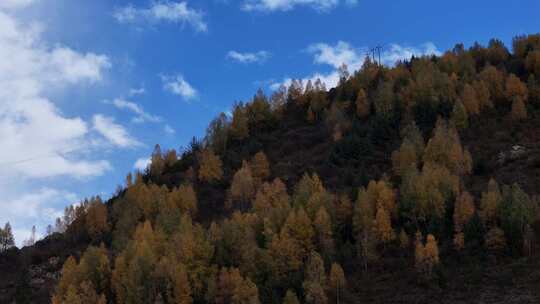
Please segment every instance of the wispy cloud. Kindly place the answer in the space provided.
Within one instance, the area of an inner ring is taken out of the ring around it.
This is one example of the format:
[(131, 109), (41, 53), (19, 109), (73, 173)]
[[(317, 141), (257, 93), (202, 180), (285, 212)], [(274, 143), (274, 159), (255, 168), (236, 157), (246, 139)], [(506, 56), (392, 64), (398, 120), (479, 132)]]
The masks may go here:
[(197, 90), (190, 84), (186, 81), (182, 75), (170, 76), (163, 76), (162, 74), (163, 89), (173, 94), (181, 96), (184, 100), (189, 101), (195, 99), (197, 96)]
[(129, 148), (138, 146), (143, 145), (138, 141), (130, 136), (126, 129), (122, 126), (115, 123), (113, 118), (105, 116), (101, 114), (97, 114), (93, 116), (93, 128), (98, 132), (113, 145), (123, 148)]
[(137, 103), (120, 98), (117, 98), (112, 101), (105, 100), (104, 103), (108, 104), (112, 104), (114, 106), (119, 109), (127, 110), (137, 115), (131, 120), (136, 123), (151, 122), (161, 122), (163, 119), (159, 116), (148, 113), (139, 105)]
[(131, 96), (142, 95), (146, 93), (146, 89), (143, 87), (139, 88), (131, 88), (129, 91), (128, 95)]
[(120, 23), (145, 23), (143, 22), (157, 23), (161, 22), (178, 23), (184, 25), (186, 24), (192, 27), (197, 31), (202, 32), (206, 32), (208, 28), (207, 24), (204, 20), (202, 12), (189, 7), (186, 1), (177, 2), (171, 1), (156, 1), (146, 8), (138, 8), (132, 5), (116, 9), (112, 16)]
[(270, 57), (270, 53), (266, 51), (250, 52), (240, 52), (233, 50), (232, 50), (227, 53), (227, 58), (237, 62), (246, 64), (251, 63), (261, 63), (265, 61)]
[(344, 1), (336, 0), (245, 0), (242, 5), (242, 9), (246, 11), (263, 11), (267, 12), (280, 11), (288, 11), (300, 6), (309, 7), (316, 10), (321, 12), (328, 11), (342, 4), (349, 5), (349, 6), (357, 4), (357, 0), (342, 0)]

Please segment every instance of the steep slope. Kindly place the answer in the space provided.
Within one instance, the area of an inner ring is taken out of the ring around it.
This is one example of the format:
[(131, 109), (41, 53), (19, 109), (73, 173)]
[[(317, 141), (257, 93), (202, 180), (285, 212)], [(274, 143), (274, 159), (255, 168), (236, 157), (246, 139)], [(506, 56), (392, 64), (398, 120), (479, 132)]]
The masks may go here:
[[(512, 54), (496, 39), (486, 48), (476, 45), (466, 51), (461, 44), (440, 57), (414, 58), (389, 69), (367, 60), (362, 69), (351, 76), (344, 74), (338, 87), (328, 91), (319, 83), (302, 84), (296, 81), (286, 90), (280, 90), (269, 98), (259, 91), (249, 103), (236, 105), (232, 119), (222, 115), (210, 124), (206, 139), (194, 141), (182, 152), (155, 150), (148, 171), (128, 178), (125, 187), (104, 204), (97, 197), (86, 201), (72, 213), (63, 230), (22, 251), (12, 250), (0, 256), (0, 272), (9, 274), (0, 278), (0, 303), (17, 299), (17, 303), (48, 303), (54, 293), (56, 303), (66, 303), (78, 297), (84, 303), (282, 303), (284, 295), (295, 293), (302, 303), (324, 303), (340, 299), (340, 303), (536, 303), (540, 301), (538, 255), (540, 231), (539, 193), (540, 185), (540, 83), (533, 74), (540, 71), (534, 58), (540, 51), (540, 35), (515, 38)], [(254, 158), (261, 151), (267, 160), (268, 174)], [(338, 275), (342, 266), (347, 283)]]

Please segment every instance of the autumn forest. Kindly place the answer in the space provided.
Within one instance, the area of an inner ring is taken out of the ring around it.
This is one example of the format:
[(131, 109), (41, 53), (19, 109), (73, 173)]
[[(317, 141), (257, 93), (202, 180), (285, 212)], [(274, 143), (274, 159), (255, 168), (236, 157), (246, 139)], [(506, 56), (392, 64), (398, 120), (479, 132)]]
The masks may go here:
[[(415, 57), (389, 67), (368, 56), (360, 70), (349, 73), (343, 65), (338, 86), (328, 90), (320, 80), (306, 83), (296, 80), (268, 95), (260, 89), (249, 102), (236, 104), (231, 115), (221, 114), (208, 125), (205, 138), (194, 138), (188, 147), (164, 151), (156, 144), (147, 170), (128, 174), (111, 199), (92, 197), (66, 209), (64, 215), (48, 228), (48, 236), (23, 250), (15, 249), (9, 225), (0, 230), (0, 267), (17, 267), (17, 273), (2, 280), (11, 280), (11, 291), (0, 299), (16, 299), (17, 303), (89, 304), (100, 303), (235, 304), (426, 303), (538, 303), (540, 282), (540, 192), (540, 35), (516, 36), (510, 47), (495, 38), (486, 46), (476, 44), (466, 49), (461, 43), (440, 56)], [(60, 258), (47, 285), (38, 291), (31, 289), (31, 270), (53, 258)]]

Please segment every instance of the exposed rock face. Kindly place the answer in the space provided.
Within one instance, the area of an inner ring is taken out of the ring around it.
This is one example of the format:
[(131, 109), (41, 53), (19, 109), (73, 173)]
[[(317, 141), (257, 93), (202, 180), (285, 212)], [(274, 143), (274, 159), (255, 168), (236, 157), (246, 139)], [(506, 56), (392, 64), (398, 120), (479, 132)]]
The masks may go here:
[(28, 269), (29, 278), (29, 283), (30, 287), (38, 289), (43, 287), (47, 283), (51, 283), (54, 285), (60, 277), (60, 272), (61, 264), (59, 268), (59, 257), (51, 257), (44, 263), (36, 265), (31, 265)]
[(514, 145), (507, 151), (501, 151), (498, 155), (497, 161), (499, 165), (504, 165), (510, 162), (527, 157), (528, 153), (528, 149), (523, 146), (519, 145)]
[(52, 293), (57, 282), (60, 277), (62, 266), (68, 255), (78, 255), (81, 247), (68, 242), (60, 235), (54, 235), (38, 242), (33, 246), (21, 249), (13, 248), (5, 252), (0, 254), (0, 304), (16, 303), (18, 304), (31, 303), (50, 303)]

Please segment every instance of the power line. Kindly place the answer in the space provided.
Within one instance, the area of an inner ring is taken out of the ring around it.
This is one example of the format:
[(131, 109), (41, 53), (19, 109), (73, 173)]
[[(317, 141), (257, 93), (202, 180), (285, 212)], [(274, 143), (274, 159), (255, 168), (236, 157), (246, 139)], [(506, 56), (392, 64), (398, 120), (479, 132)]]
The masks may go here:
[(63, 154), (74, 152), (81, 149), (65, 149), (67, 150), (59, 151), (51, 151), (51, 152), (35, 156), (24, 159), (21, 159), (12, 161), (0, 162), (0, 166), (11, 166), (29, 162), (42, 159), (49, 158), (57, 156), (61, 156)]

